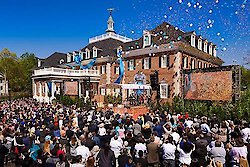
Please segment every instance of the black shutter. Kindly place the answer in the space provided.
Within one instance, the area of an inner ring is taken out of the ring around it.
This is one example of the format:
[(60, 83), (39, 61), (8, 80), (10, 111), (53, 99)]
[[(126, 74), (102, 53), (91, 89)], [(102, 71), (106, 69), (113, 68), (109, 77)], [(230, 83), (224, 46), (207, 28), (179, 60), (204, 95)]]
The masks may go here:
[(105, 68), (104, 67), (105, 70), (105, 74), (106, 72), (106, 65), (104, 66)]
[(102, 64), (100, 67), (100, 74), (102, 74)]
[(151, 57), (149, 57), (149, 69), (151, 69)]
[(135, 70), (136, 64), (136, 59), (134, 59), (134, 63), (133, 70)]
[(161, 68), (161, 56), (159, 56), (159, 68)]
[(142, 59), (142, 69), (144, 69), (144, 59)]
[(169, 60), (169, 56), (167, 56), (166, 59), (166, 67), (169, 67), (169, 63), (170, 65)]
[(116, 74), (116, 66), (114, 66), (114, 74)]
[(170, 98), (170, 92), (171, 94), (170, 85), (168, 85), (168, 87), (167, 91), (168, 95), (167, 94), (168, 98)]
[(128, 65), (128, 71), (130, 71), (130, 61), (129, 60), (127, 61)]
[(184, 68), (185, 64), (184, 66), (184, 61), (185, 57), (182, 57), (182, 68)]

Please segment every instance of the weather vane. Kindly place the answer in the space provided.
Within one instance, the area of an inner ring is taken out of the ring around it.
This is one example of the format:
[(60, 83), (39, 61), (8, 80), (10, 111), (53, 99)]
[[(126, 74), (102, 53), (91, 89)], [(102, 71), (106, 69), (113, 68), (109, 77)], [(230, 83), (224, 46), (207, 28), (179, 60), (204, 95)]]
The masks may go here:
[(110, 9), (106, 9), (109, 11), (110, 15), (111, 15), (114, 10), (114, 8), (108, 8)]

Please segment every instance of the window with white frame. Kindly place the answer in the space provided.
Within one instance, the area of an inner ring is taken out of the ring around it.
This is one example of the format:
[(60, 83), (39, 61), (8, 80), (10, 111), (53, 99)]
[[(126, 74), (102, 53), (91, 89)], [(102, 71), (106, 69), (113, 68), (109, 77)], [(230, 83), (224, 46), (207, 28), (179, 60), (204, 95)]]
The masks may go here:
[(213, 45), (211, 45), (213, 44), (209, 45), (209, 54), (212, 55), (213, 53)]
[(68, 63), (71, 62), (72, 55), (69, 53), (67, 55), (67, 61)]
[(88, 59), (90, 58), (90, 51), (91, 50), (87, 49), (85, 51), (86, 53), (85, 55), (87, 60)]
[(195, 34), (191, 35), (191, 46), (195, 47), (195, 35), (193, 35)]
[(198, 42), (198, 49), (201, 50), (202, 50), (202, 39), (199, 39)]
[(207, 64), (205, 62), (204, 64), (204, 68), (207, 68)]
[(183, 60), (183, 68), (186, 69), (188, 68), (188, 57), (184, 57)]
[(193, 59), (191, 59), (191, 69), (195, 69), (195, 60)]
[(143, 69), (149, 69), (150, 67), (150, 58), (145, 58), (143, 61), (144, 65), (143, 63)]
[(59, 64), (63, 64), (64, 63), (64, 59), (60, 59)]
[(119, 66), (118, 66), (116, 67), (115, 68), (115, 74), (119, 74)]
[(149, 46), (150, 44), (150, 36), (149, 35), (145, 35), (144, 38), (144, 46)]
[(160, 98), (168, 98), (168, 84), (160, 84)]
[(205, 41), (204, 44), (204, 52), (207, 53), (207, 41)]
[(213, 56), (216, 57), (217, 57), (217, 47), (215, 46), (213, 50)]
[(134, 70), (135, 66), (135, 60), (133, 59), (131, 60), (129, 60), (128, 65), (128, 69), (129, 71)]
[(198, 68), (202, 68), (202, 62), (200, 61), (198, 61)]
[(96, 58), (97, 56), (97, 48), (95, 47), (93, 47), (93, 58)]
[(105, 74), (106, 72), (106, 67), (107, 66), (103, 65), (101, 67), (101, 74)]
[(101, 88), (101, 95), (106, 95), (106, 89), (105, 88)]
[(164, 55), (162, 56), (161, 57), (161, 68), (165, 68), (169, 66), (169, 56), (165, 55)]
[(79, 54), (82, 60), (84, 59), (83, 54), (83, 52), (81, 51), (79, 51)]

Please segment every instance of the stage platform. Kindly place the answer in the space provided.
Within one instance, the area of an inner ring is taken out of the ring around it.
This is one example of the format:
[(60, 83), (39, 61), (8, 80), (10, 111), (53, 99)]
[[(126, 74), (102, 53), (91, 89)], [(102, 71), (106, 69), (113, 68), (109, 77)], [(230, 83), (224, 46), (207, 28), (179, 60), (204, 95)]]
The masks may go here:
[(118, 114), (122, 115), (126, 113), (130, 114), (130, 116), (131, 114), (133, 118), (136, 119), (138, 118), (138, 116), (145, 114), (149, 112), (149, 107), (143, 106), (135, 106), (133, 107), (128, 108), (124, 108), (114, 107), (112, 108), (115, 113), (120, 113)]

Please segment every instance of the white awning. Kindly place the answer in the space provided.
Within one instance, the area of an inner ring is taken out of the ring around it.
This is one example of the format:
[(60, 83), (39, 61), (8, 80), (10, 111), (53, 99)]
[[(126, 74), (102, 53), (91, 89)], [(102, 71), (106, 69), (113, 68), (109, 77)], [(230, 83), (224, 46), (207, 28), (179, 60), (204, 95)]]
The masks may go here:
[(130, 90), (137, 89), (151, 89), (151, 86), (150, 85), (146, 85), (132, 84), (121, 84), (119, 85), (123, 88), (121, 89), (132, 89)]

